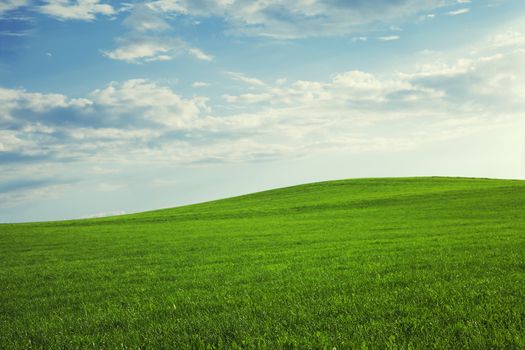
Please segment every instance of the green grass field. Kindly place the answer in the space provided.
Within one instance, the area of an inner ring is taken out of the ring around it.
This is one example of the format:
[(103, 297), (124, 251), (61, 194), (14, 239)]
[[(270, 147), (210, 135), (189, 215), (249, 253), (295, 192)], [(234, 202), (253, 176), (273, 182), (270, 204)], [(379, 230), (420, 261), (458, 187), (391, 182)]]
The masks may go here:
[(401, 178), (346, 180), (303, 185), (195, 205), (117, 217), (59, 222), (0, 225), (0, 348), (107, 349), (309, 348), (324, 349), (427, 348), (525, 349), (525, 181), (448, 178)]

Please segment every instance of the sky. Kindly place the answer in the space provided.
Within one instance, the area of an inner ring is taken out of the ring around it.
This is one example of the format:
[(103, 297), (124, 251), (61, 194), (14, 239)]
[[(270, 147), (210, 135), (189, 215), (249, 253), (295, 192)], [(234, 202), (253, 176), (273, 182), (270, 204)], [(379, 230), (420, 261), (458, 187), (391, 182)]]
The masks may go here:
[(44, 221), (105, 216), (177, 206), (309, 182), (359, 177), (456, 176), (525, 179), (525, 2), (521, 0), (163, 0), (125, 2), (98, 0), (0, 0), (0, 222)]

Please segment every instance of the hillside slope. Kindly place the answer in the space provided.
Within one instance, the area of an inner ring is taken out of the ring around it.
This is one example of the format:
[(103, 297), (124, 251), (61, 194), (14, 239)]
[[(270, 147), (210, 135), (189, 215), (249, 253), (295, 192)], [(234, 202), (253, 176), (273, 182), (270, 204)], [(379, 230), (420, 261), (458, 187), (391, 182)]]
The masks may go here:
[(525, 181), (448, 178), (397, 178), (348, 180), (309, 184), (177, 208), (109, 218), (29, 224), (0, 225), (0, 349), (21, 348), (235, 348), (409, 348), (525, 348)]

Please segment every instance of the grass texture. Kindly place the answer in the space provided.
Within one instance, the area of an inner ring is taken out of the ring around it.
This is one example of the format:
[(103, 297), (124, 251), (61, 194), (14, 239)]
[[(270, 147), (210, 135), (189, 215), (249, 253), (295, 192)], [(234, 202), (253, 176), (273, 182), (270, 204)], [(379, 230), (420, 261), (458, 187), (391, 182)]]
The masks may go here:
[(218, 349), (223, 348), (298, 349), (417, 349), (422, 348), (525, 349), (525, 181), (450, 178), (396, 178), (333, 181), (303, 185), (177, 208), (109, 218), (41, 223), (0, 225), (0, 349)]

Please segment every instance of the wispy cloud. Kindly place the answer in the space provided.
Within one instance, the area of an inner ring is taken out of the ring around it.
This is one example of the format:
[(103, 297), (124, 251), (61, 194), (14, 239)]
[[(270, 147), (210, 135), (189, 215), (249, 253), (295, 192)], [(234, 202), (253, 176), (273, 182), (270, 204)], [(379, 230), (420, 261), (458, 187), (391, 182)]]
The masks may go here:
[(142, 4), (135, 4), (131, 6), (130, 13), (124, 20), (123, 23), (130, 31), (125, 35), (117, 39), (117, 47), (112, 50), (102, 50), (104, 56), (116, 60), (120, 60), (129, 63), (147, 63), (172, 60), (176, 56), (182, 54), (188, 55), (202, 61), (213, 61), (214, 56), (205, 52), (199, 48), (193, 47), (180, 38), (168, 33), (172, 28), (168, 21), (163, 17), (168, 15), (163, 12), (161, 4), (157, 2), (151, 2)]
[(490, 37), (489, 41), (489, 45), (495, 48), (512, 47), (521, 46), (525, 46), (525, 31), (511, 28), (505, 31), (494, 35)]
[(428, 20), (432, 20), (436, 18), (436, 15), (434, 14), (427, 14), (420, 16), (416, 21), (416, 23), (419, 23), (424, 22)]
[(155, 31), (160, 32), (170, 29), (171, 27), (168, 23), (158, 11), (153, 7), (151, 3), (140, 4), (140, 3), (132, 6), (130, 15), (124, 19), (123, 23), (126, 27), (130, 28), (134, 31), (143, 32)]
[(397, 35), (394, 35), (390, 36), (384, 36), (378, 37), (378, 40), (383, 41), (393, 41), (401, 39), (399, 38), (401, 37)]
[[(46, 198), (46, 199), (59, 197), (62, 193), (73, 186), (74, 181), (66, 179), (54, 178), (56, 179), (34, 179), (7, 181), (0, 185), (0, 208), (9, 208), (14, 207), (37, 200)], [(31, 174), (26, 174), (27, 176), (31, 176)]]
[(203, 61), (213, 61), (213, 56), (205, 53), (200, 49), (189, 47), (187, 43), (180, 39), (167, 37), (145, 36), (131, 36), (117, 39), (118, 47), (112, 50), (102, 50), (103, 55), (111, 59), (124, 61), (128, 63), (147, 63), (159, 61), (168, 61), (173, 59), (176, 55), (185, 54), (189, 55)]
[(446, 13), (451, 16), (455, 16), (468, 13), (471, 10), (468, 8), (463, 8), (452, 11)]
[(207, 61), (213, 61), (214, 57), (211, 55), (205, 53), (201, 50), (197, 48), (188, 48), (187, 50), (190, 56), (192, 56), (200, 60)]
[(208, 83), (200, 81), (195, 81), (197, 82), (192, 83), (192, 87), (199, 88), (206, 87), (210, 86), (210, 83)]
[(17, 37), (23, 37), (27, 36), (32, 32), (29, 30), (17, 31), (13, 31), (5, 30), (4, 31), (0, 31), (0, 36)]
[(99, 183), (96, 188), (97, 191), (106, 192), (111, 192), (116, 191), (120, 189), (125, 187), (125, 184), (119, 183), (113, 183), (101, 182), (103, 183)]
[(314, 37), (336, 35), (351, 35), (373, 27), (379, 23), (386, 23), (392, 20), (405, 20), (411, 16), (418, 16), (421, 12), (433, 10), (446, 4), (451, 4), (452, 0), (443, 2), (412, 0), (401, 1), (394, 4), (388, 0), (380, 0), (372, 2), (335, 2), (327, 0), (309, 1), (299, 3), (291, 1), (287, 2), (272, 0), (254, 3), (248, 0), (228, 1), (205, 1), (197, 2), (189, 0), (171, 1), (157, 0), (148, 4), (149, 8), (160, 13), (190, 16), (196, 19), (214, 17), (222, 18), (230, 27), (227, 32), (236, 35), (254, 35), (284, 40), (307, 37)]
[(239, 81), (249, 85), (258, 86), (263, 86), (266, 84), (261, 80), (256, 78), (250, 77), (238, 72), (225, 72), (234, 80)]
[(21, 7), (26, 6), (29, 4), (29, 0), (4, 0), (0, 1), (0, 19), (2, 18), (4, 13), (17, 9)]
[(93, 213), (95, 214), (82, 215), (81, 218), (86, 219), (100, 218), (112, 216), (124, 215), (128, 213), (127, 212), (123, 210), (114, 210), (112, 211), (103, 212)]
[(351, 38), (351, 41), (354, 42), (365, 42), (369, 39), (367, 37), (361, 36), (359, 37), (355, 37)]

